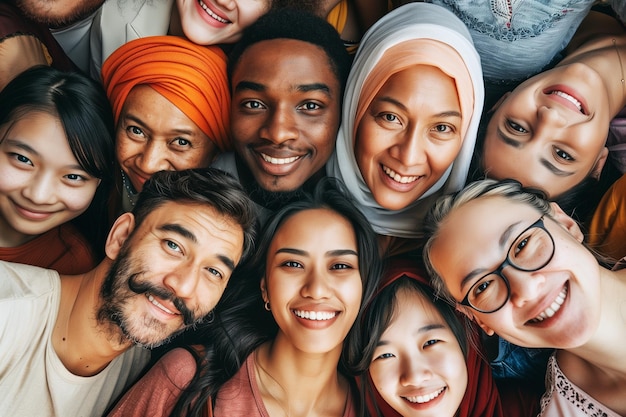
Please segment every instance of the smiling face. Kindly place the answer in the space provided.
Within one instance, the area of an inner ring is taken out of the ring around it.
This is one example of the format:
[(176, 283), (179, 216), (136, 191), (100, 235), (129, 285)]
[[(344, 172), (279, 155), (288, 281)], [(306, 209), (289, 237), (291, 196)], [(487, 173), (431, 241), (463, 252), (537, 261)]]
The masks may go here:
[(188, 117), (177, 107), (163, 96), (147, 85), (140, 85), (133, 88), (129, 94), (121, 111), (116, 133), (116, 156), (121, 167), (136, 191), (141, 191), (145, 182), (156, 172), (162, 170), (173, 170), (178, 171), (186, 169), (208, 167), (218, 150), (216, 146), (206, 134)]
[(512, 178), (518, 180), (525, 186), (531, 186), (544, 190), (550, 198), (557, 197), (581, 182), (586, 176), (598, 176), (608, 155), (605, 146), (611, 114), (609, 110), (608, 95), (598, 74), (579, 64), (570, 64), (547, 71), (529, 79), (504, 98), (494, 113), (489, 123), (485, 139), (482, 158), (483, 168), (488, 177), (496, 179)]
[[(554, 240), (554, 255), (544, 267), (532, 272), (521, 271), (509, 265), (501, 271), (510, 284), (510, 297), (500, 310), (487, 314), (462, 306), (488, 333), (493, 331), (505, 339), (520, 346), (570, 348), (582, 345), (589, 339), (597, 327), (599, 318), (600, 292), (600, 267), (592, 254), (581, 244), (582, 234), (573, 220), (558, 210), (555, 215), (558, 221), (544, 215), (544, 226)], [(509, 256), (523, 255), (522, 251), (533, 247), (533, 234), (526, 239), (520, 239), (520, 234), (537, 220), (541, 214), (530, 206), (499, 197), (482, 197), (465, 204), (451, 212), (443, 222), (430, 250), (430, 261), (452, 295), (458, 301), (463, 300), (472, 285), (484, 275), (497, 268), (506, 257), (509, 248), (513, 248)]]
[(394, 316), (389, 326), (382, 335), (374, 354), (369, 373), (375, 387), (385, 401), (404, 417), (454, 416), (466, 391), (468, 374), (464, 356), (455, 335), (434, 305), (421, 294), (414, 290), (401, 288), (396, 295)]
[(228, 44), (233, 43), (240, 39), (244, 29), (253, 23), (270, 9), (271, 0), (175, 0), (184, 36), (193, 42), (200, 45), (212, 45), (224, 43)]
[(357, 244), (354, 231), (349, 221), (332, 211), (325, 209), (312, 209), (299, 212), (285, 221), (275, 234), (268, 252), (266, 272), (261, 284), (264, 300), (270, 303), (271, 312), (279, 327), (277, 338), (290, 344), (297, 350), (314, 353), (340, 352), (346, 335), (354, 323), (360, 308), (363, 286), (359, 269)]
[(18, 246), (33, 238), (77, 217), (87, 209), (93, 198), (100, 180), (88, 174), (80, 165), (72, 153), (63, 128), (56, 117), (44, 112), (30, 112), (13, 123), (0, 126), (0, 247), (13, 247)]
[[(115, 261), (104, 284), (104, 302), (99, 314), (120, 326), (125, 337), (134, 342), (147, 346), (158, 346), (174, 335), (188, 328), (208, 314), (221, 298), (234, 268), (241, 258), (243, 242), (243, 230), (235, 221), (220, 214), (212, 207), (198, 204), (186, 204), (169, 201), (160, 206), (149, 214), (127, 239), (118, 253), (114, 253)], [(111, 234), (124, 233), (132, 219), (132, 214), (126, 213), (119, 218), (113, 227)]]
[(462, 144), (461, 129), (461, 111), (455, 83), (452, 79), (433, 66), (416, 65), (391, 76), (376, 94), (357, 127), (355, 146), (355, 156), (362, 175), (378, 204), (389, 210), (399, 210), (406, 207), (420, 197), (440, 179), (459, 153)]
[(233, 92), (231, 118), (231, 127), (234, 148), (249, 167), (257, 182), (263, 189), (274, 192), (295, 190), (324, 166), (333, 151), (339, 125), (341, 94), (340, 83), (323, 49), (307, 42), (289, 39), (274, 39), (256, 43), (244, 51), (233, 72), (232, 79)]

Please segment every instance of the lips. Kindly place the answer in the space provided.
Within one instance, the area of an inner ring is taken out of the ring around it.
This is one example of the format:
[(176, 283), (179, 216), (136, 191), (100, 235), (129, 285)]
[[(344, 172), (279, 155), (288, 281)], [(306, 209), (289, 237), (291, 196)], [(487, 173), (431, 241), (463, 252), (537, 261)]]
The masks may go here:
[(584, 115), (588, 115), (585, 102), (578, 92), (572, 89), (565, 86), (554, 86), (544, 90), (544, 94), (546, 94), (556, 101), (571, 109)]
[(218, 12), (212, 9), (205, 3), (201, 0), (199, 0), (198, 3), (202, 9), (206, 12), (207, 15), (216, 21), (222, 24), (228, 24), (233, 23), (224, 16), (221, 16), (216, 13)]
[(13, 202), (17, 212), (19, 213), (21, 217), (34, 221), (40, 221), (45, 220), (54, 214), (56, 212), (45, 211), (30, 209)]
[(538, 323), (542, 322), (547, 319), (553, 317), (560, 309), (568, 295), (568, 287), (569, 286), (565, 285), (557, 296), (552, 302), (548, 308), (547, 308), (534, 318), (528, 321), (530, 323)]
[(149, 293), (145, 293), (145, 295), (149, 302), (160, 310), (168, 315), (172, 315), (175, 316), (180, 315), (180, 313), (176, 311), (174, 311), (170, 309), (165, 306), (160, 302), (152, 295)]
[(318, 321), (322, 321), (329, 320), (337, 316), (338, 313), (335, 311), (313, 311), (297, 310), (293, 310), (294, 314), (298, 317), (308, 320)]
[(388, 177), (394, 181), (401, 184), (408, 184), (416, 181), (422, 176), (404, 176), (396, 172), (390, 168), (384, 165), (381, 165), (383, 170)]
[(419, 395), (413, 396), (403, 396), (404, 399), (412, 403), (423, 404), (427, 403), (433, 400), (438, 397), (445, 391), (445, 387), (441, 388), (428, 394)]

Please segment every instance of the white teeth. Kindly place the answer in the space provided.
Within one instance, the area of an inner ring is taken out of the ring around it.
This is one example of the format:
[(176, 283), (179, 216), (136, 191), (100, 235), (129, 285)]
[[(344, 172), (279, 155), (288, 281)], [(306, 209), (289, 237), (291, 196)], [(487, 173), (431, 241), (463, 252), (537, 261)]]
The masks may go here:
[(294, 310), (294, 314), (299, 317), (305, 319), (318, 321), (329, 320), (335, 317), (337, 314), (336, 312), (308, 311)]
[(538, 316), (531, 320), (531, 322), (540, 322), (544, 320), (553, 316), (557, 312), (558, 312), (562, 305), (565, 300), (568, 290), (566, 285), (548, 308), (538, 315)]
[(444, 391), (445, 387), (443, 387), (437, 391), (427, 395), (414, 396), (410, 397), (402, 397), (404, 398), (408, 401), (414, 403), (425, 403), (431, 401), (435, 398), (437, 397)]
[(383, 165), (382, 167), (384, 172), (391, 178), (395, 181), (399, 183), (405, 184), (410, 183), (415, 181), (420, 177), (418, 176), (402, 176), (391, 169)]
[(286, 164), (294, 162), (300, 158), (300, 156), (298, 156), (287, 158), (274, 158), (262, 153), (261, 154), (262, 158), (267, 162), (273, 164), (279, 165)]
[(222, 18), (217, 15), (210, 10), (202, 0), (199, 0), (199, 3), (202, 8), (214, 19), (222, 23), (230, 23), (229, 21)]
[(557, 95), (569, 101), (575, 105), (582, 114), (583, 111), (581, 102), (572, 96), (564, 92), (557, 90), (554, 91), (550, 93), (556, 95)]
[(151, 294), (147, 294), (147, 297), (150, 302), (165, 312), (169, 314), (175, 315), (177, 313), (175, 313), (168, 309), (157, 301)]

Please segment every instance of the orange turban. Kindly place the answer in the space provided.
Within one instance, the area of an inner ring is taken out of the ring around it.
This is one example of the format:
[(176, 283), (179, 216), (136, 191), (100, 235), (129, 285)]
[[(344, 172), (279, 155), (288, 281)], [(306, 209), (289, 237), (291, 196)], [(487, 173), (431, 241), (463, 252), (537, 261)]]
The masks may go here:
[(230, 107), (230, 95), (226, 70), (226, 55), (218, 46), (201, 46), (176, 36), (151, 36), (130, 41), (123, 45), (107, 58), (102, 67), (102, 77), (105, 90), (113, 108), (116, 125), (128, 94), (137, 85), (148, 85), (176, 106), (200, 128), (217, 146), (221, 151), (230, 150), (229, 131)]

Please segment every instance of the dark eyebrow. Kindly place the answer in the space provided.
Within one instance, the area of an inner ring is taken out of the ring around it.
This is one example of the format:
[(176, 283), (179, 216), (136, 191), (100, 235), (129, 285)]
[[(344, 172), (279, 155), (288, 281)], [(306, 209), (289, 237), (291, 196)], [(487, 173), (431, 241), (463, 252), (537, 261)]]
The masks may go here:
[[(421, 327), (414, 332), (414, 334), (417, 334), (426, 333), (433, 330), (443, 329), (447, 328), (442, 324), (438, 323), (432, 323), (434, 324), (429, 324), (425, 326)], [(390, 344), (390, 342), (386, 340), (380, 339), (376, 345), (377, 347), (380, 346), (385, 346), (389, 344)]]
[[(377, 101), (381, 101), (389, 103), (401, 108), (402, 109), (406, 111), (407, 110), (406, 106), (402, 103), (391, 97), (387, 96), (383, 96), (376, 99)], [(433, 116), (438, 117), (456, 117), (461, 118), (461, 113), (456, 111), (445, 111), (435, 115)]]
[(194, 243), (198, 243), (196, 236), (190, 231), (186, 228), (178, 224), (165, 224), (158, 227), (158, 230), (165, 231), (173, 232), (187, 239), (192, 241)]
[[(334, 256), (351, 255), (358, 256), (357, 252), (351, 249), (339, 249), (335, 250), (327, 251), (326, 256)], [(286, 253), (303, 256), (307, 256), (310, 254), (304, 250), (293, 248), (280, 248), (275, 252), (276, 254), (281, 253)]]
[[(508, 241), (513, 231), (520, 223), (519, 221), (508, 226), (505, 230), (501, 235), (499, 239), (498, 244), (500, 249), (504, 249), (506, 244)], [(476, 268), (468, 273), (462, 280), (460, 284), (461, 290), (467, 283), (469, 281), (477, 275), (485, 272), (488, 270), (485, 268)]]
[(498, 137), (502, 140), (501, 141), (508, 145), (516, 148), (519, 149), (523, 147), (523, 142), (522, 142), (515, 140), (508, 136), (498, 127), (497, 130)]
[(261, 84), (249, 81), (241, 81), (235, 86), (234, 91), (238, 92), (246, 90), (250, 90), (258, 92), (262, 92), (266, 90), (265, 86)]
[(320, 91), (324, 93), (329, 96), (332, 96), (330, 87), (327, 85), (323, 83), (313, 83), (309, 84), (305, 84), (299, 85), (297, 86), (297, 90), (303, 92), (316, 91)]
[[(186, 228), (178, 224), (171, 224), (167, 223), (158, 227), (158, 230), (165, 231), (173, 232), (194, 243), (198, 243), (196, 236), (190, 231)], [(232, 259), (225, 255), (217, 255), (217, 258), (221, 260), (231, 271), (235, 269), (235, 263)]]
[(540, 162), (543, 165), (551, 172), (555, 175), (561, 177), (565, 177), (570, 176), (574, 174), (574, 172), (565, 171), (560, 169), (547, 160), (541, 157)]

